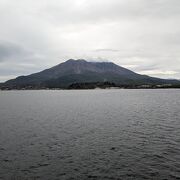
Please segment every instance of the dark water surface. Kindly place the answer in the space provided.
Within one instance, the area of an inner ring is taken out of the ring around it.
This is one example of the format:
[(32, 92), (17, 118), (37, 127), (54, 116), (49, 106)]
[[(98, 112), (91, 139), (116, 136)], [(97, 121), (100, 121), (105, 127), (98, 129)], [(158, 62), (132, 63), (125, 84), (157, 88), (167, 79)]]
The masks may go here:
[(128, 179), (135, 179), (139, 180), (144, 179), (180, 179), (180, 90), (170, 89), (172, 90), (98, 90), (40, 91), (0, 91), (0, 179), (4, 180), (15, 179), (20, 179), (24, 180), (28, 179), (57, 180), (75, 179), (79, 180), (92, 179)]

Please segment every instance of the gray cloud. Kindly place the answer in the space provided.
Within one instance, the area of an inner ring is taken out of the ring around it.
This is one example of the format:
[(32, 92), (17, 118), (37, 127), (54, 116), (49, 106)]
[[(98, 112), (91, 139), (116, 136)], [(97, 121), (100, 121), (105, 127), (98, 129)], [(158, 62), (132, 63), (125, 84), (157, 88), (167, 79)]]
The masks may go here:
[(150, 0), (152, 1), (144, 0), (110, 0), (112, 1), (106, 0), (91, 0), (93, 1), (83, 0), (77, 1), (71, 0), (67, 0), (63, 3), (60, 3), (56, 0), (49, 4), (47, 0), (42, 7), (42, 11), (44, 16), (50, 20), (51, 22), (55, 22), (56, 25), (66, 23), (64, 24), (85, 23), (94, 23), (105, 22), (110, 21), (111, 22), (123, 19), (130, 20), (135, 20), (138, 18), (142, 19), (153, 18), (159, 19), (164, 18), (168, 18), (180, 15), (179, 10), (180, 2), (177, 0)]
[(57, 64), (69, 58), (84, 58), (90, 60), (108, 60), (129, 68), (137, 72), (141, 72), (161, 77), (170, 78), (180, 78), (180, 47), (180, 1), (178, 0), (91, 0), (52, 0), (40, 0), (36, 1), (32, 0), (0, 0), (0, 22), (1, 26), (0, 33), (0, 81), (6, 80), (10, 77), (14, 77), (21, 74), (29, 74)]
[(3, 61), (10, 58), (13, 58), (25, 56), (30, 52), (28, 52), (23, 48), (17, 45), (11, 43), (5, 42), (1, 42), (0, 45), (0, 61)]

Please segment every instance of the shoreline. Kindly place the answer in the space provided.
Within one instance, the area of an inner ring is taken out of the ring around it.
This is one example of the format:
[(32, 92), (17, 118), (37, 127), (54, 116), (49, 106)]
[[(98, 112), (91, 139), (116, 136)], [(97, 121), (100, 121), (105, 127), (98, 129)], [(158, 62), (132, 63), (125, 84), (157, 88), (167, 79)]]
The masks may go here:
[(180, 89), (180, 87), (168, 87), (164, 88), (92, 88), (94, 89), (89, 88), (83, 89), (84, 88), (80, 89), (64, 89), (56, 88), (52, 89), (54, 88), (46, 89), (0, 89), (0, 91), (43, 91), (41, 90), (48, 91), (60, 91), (64, 90), (62, 91), (78, 90), (142, 90), (140, 89), (144, 90), (148, 90), (148, 89), (152, 90), (161, 89)]

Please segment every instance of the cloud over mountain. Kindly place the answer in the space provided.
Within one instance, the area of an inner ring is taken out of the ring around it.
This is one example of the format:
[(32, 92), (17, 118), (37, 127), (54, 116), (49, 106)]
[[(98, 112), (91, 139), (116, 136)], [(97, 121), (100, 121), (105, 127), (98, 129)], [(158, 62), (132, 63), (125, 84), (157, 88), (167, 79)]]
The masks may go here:
[[(60, 0), (40, 0), (36, 1), (30, 0), (0, 0), (0, 21), (1, 25), (0, 34), (0, 82), (9, 79), (8, 76), (16, 76), (22, 73), (26, 75), (45, 68), (62, 62), (66, 59), (73, 58), (98, 59), (108, 59), (120, 65), (125, 65), (135, 71), (165, 78), (180, 78), (180, 54), (179, 50), (180, 46), (180, 27), (179, 23), (180, 17), (180, 0), (117, 0)], [(151, 72), (146, 69), (151, 68)], [(17, 70), (12, 70), (12, 67)]]

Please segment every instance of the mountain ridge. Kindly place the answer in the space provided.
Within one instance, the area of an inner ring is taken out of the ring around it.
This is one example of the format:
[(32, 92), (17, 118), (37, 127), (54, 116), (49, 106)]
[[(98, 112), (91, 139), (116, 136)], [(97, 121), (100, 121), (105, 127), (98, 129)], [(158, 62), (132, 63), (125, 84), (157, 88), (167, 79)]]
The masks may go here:
[(170, 80), (157, 78), (139, 74), (132, 71), (123, 67), (119, 66), (112, 62), (89, 62), (83, 59), (73, 60), (75, 59), (70, 59), (66, 61), (50, 68), (42, 71), (25, 76), (20, 76), (14, 79), (9, 80), (1, 84), (1, 87), (5, 88), (14, 89), (28, 88), (29, 87), (37, 89), (46, 88), (67, 88), (73, 84), (78, 83), (90, 83), (105, 82), (109, 82), (118, 86), (129, 86), (152, 85), (175, 84), (179, 84), (180, 81), (176, 80)]

